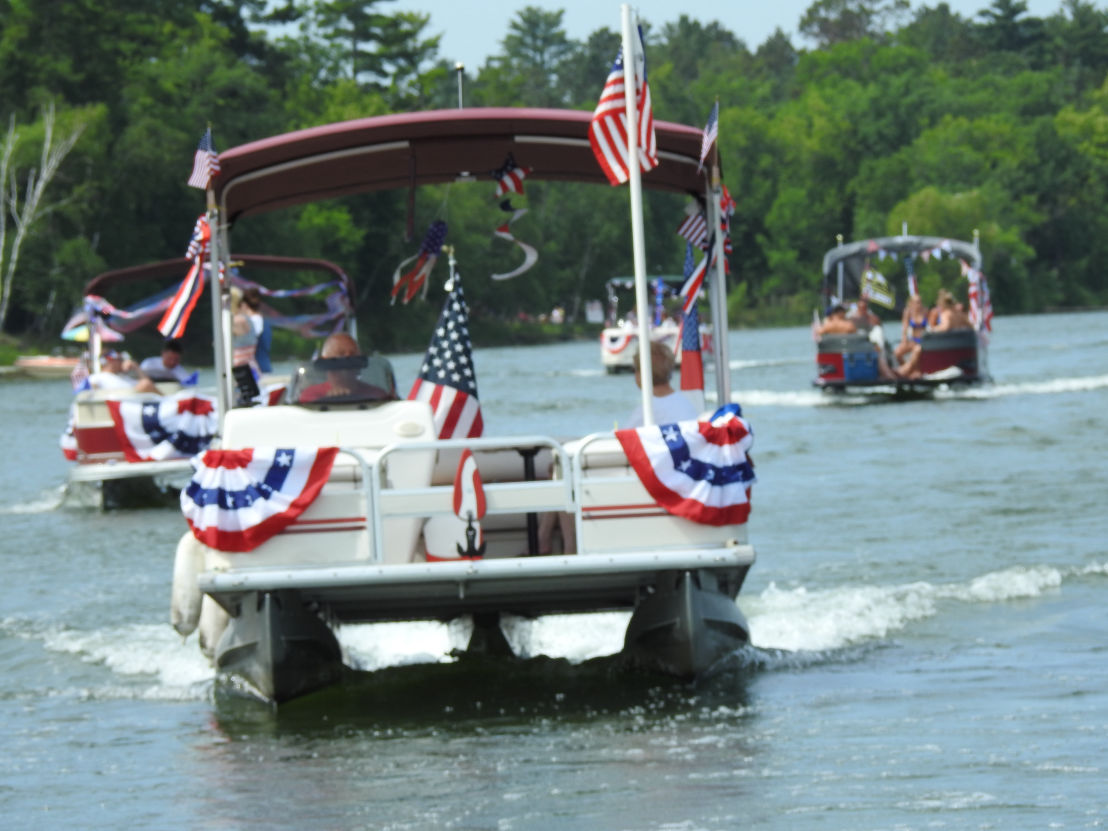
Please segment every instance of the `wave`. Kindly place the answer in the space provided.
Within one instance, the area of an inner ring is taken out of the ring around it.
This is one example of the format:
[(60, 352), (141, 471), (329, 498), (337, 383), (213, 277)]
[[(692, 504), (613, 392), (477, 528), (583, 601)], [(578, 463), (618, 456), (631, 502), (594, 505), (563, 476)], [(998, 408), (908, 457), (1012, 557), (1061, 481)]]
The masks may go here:
[(822, 406), (866, 403), (870, 397), (863, 395), (838, 395), (833, 398), (818, 390), (783, 391), (750, 389), (732, 393), (732, 400), (745, 407), (754, 406), (803, 407), (818, 407)]
[(729, 368), (732, 370), (741, 370), (755, 368), (794, 365), (806, 364), (811, 363), (812, 359), (808, 356), (803, 358), (759, 359), (735, 359), (729, 360)]
[(12, 505), (0, 506), (0, 515), (34, 514), (51, 512), (62, 506), (66, 499), (66, 486), (62, 485), (45, 491), (28, 501), (16, 503)]
[(785, 590), (772, 584), (758, 596), (739, 599), (750, 620), (752, 642), (761, 649), (825, 652), (883, 639), (914, 622), (934, 617), (943, 602), (992, 603), (1039, 596), (1062, 585), (1066, 579), (1090, 576), (1108, 576), (1108, 563), (1097, 563), (1081, 567), (1017, 566), (985, 574), (963, 583), (941, 584), (918, 582), (896, 586), (853, 586), (811, 591), (803, 587)]
[(953, 390), (936, 390), (936, 397), (953, 398), (970, 398), (987, 399), (1018, 395), (1044, 395), (1074, 392), (1085, 392), (1108, 388), (1108, 374), (1095, 376), (1062, 378), (1014, 383), (1003, 383)]
[[(937, 584), (922, 582), (891, 586), (848, 586), (819, 590), (803, 588), (782, 589), (771, 583), (760, 595), (740, 595), (739, 602), (750, 622), (752, 642), (739, 661), (751, 668), (799, 667), (828, 660), (843, 661), (882, 646), (882, 640), (914, 623), (937, 615), (943, 603), (993, 603), (1037, 597), (1062, 585), (1066, 580), (1108, 576), (1108, 562), (1069, 567), (1017, 566), (988, 573), (961, 583)], [(207, 700), (210, 696), (216, 673), (200, 651), (195, 636), (183, 640), (168, 624), (133, 624), (88, 631), (43, 626), (13, 617), (0, 620), (2, 634), (41, 642), (47, 651), (107, 669), (111, 675), (88, 686), (85, 673), (73, 673), (75, 689), (67, 692), (91, 698), (120, 699)], [(469, 640), (473, 624), (465, 618), (448, 623), (428, 621), (342, 626), (337, 633), (348, 664), (358, 670), (373, 671), (389, 667), (453, 662)], [(580, 664), (620, 653), (629, 616), (627, 611), (555, 615), (529, 619), (505, 615), (502, 622), (506, 638), (520, 658), (547, 657)], [(56, 694), (60, 691), (38, 691), (34, 694)]]

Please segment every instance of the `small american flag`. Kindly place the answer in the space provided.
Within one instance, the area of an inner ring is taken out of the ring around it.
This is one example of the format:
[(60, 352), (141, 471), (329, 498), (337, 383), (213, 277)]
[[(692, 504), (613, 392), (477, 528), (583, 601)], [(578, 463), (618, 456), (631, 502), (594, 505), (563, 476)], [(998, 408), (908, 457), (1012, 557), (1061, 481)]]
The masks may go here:
[(220, 164), (218, 154), (214, 146), (210, 127), (205, 130), (200, 140), (195, 154), (192, 172), (188, 180), (188, 185), (201, 189), (206, 189), (212, 179), (220, 170)]
[(448, 294), (419, 373), (408, 396), (409, 400), (427, 401), (433, 409), (436, 434), (438, 438), (467, 437), (480, 437), (483, 432), (483, 422), (477, 392), (470, 337), (468, 331), (468, 312), (459, 279), (455, 278), (453, 286)]
[(698, 172), (702, 169), (705, 161), (712, 146), (718, 138), (718, 113), (719, 105), (717, 100), (713, 106), (703, 133), (702, 142), (698, 167)]
[[(589, 138), (595, 157), (613, 186), (628, 181), (630, 174), (630, 160), (626, 112), (623, 52), (621, 48), (606, 81), (590, 124)], [(644, 173), (658, 166), (658, 160), (651, 100), (646, 74), (645, 57), (640, 26), (638, 30), (638, 47), (635, 62), (635, 96), (638, 130), (636, 145), (640, 167)]]
[(708, 237), (708, 228), (706, 218), (697, 205), (690, 203), (685, 217), (677, 227), (677, 234), (688, 242), (702, 249), (706, 248)]

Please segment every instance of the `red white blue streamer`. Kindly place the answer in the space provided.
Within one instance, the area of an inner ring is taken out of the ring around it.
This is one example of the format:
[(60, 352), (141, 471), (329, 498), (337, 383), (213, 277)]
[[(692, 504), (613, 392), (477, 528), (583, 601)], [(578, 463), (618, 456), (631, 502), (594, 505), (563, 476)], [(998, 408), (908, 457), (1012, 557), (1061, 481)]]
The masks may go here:
[(193, 459), (194, 474), (190, 483), (181, 493), (181, 508), (195, 538), (209, 547), (228, 552), (250, 552), (294, 522), (315, 499), (329, 477), (338, 448), (301, 447), (297, 448), (259, 448), (236, 450), (210, 450)]
[(703, 524), (717, 526), (746, 523), (750, 510), (750, 490), (756, 479), (752, 463), (748, 454), (753, 442), (753, 435), (737, 404), (729, 404), (716, 411), (710, 421), (690, 421), (620, 430), (615, 433), (630, 463), (643, 485), (660, 506), (670, 513)]
[(131, 462), (158, 461), (189, 458), (207, 448), (218, 427), (215, 402), (208, 396), (183, 396), (154, 400), (106, 400), (114, 430), (127, 460)]

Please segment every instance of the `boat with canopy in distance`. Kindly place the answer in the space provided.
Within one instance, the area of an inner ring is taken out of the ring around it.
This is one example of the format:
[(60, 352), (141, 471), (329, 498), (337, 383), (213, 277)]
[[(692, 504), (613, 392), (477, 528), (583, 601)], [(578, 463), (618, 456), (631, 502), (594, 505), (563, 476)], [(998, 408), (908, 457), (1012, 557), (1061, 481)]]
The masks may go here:
[[(63, 337), (88, 343), (83, 374), (73, 377), (75, 395), (61, 443), (64, 455), (72, 462), (67, 487), (82, 504), (91, 501), (80, 490), (93, 488), (96, 503), (104, 509), (177, 506), (180, 488), (192, 478), (191, 456), (208, 447), (216, 432), (214, 389), (198, 389), (199, 372), (188, 373), (179, 367), (146, 370), (152, 383), (140, 389), (121, 383), (100, 388), (91, 373), (125, 336), (161, 320), (195, 261), (183, 257), (103, 272), (85, 285), (83, 308), (67, 322)], [(228, 263), (233, 283), (239, 287), (260, 286), (253, 278), (265, 280), (275, 275), (326, 275), (322, 288), (340, 296), (340, 302), (330, 301), (326, 313), (285, 317), (269, 304), (262, 311), (273, 324), (306, 335), (319, 334), (318, 327), (353, 326), (349, 277), (337, 265), (318, 259), (239, 254)], [(271, 375), (258, 379), (269, 403), (278, 399), (289, 379)], [(148, 291), (152, 285), (161, 290), (122, 309), (106, 300)], [(291, 294), (288, 290), (271, 291), (261, 286), (262, 296)], [(318, 286), (295, 293), (319, 292)]]
[[(181, 502), (189, 527), (176, 546), (171, 623), (185, 637), (193, 633), (221, 676), (236, 678), (265, 700), (282, 703), (341, 681), (348, 670), (335, 631), (344, 624), (463, 619), (473, 625), (468, 651), (510, 652), (499, 622), (504, 614), (526, 617), (615, 610), (630, 612), (622, 654), (630, 664), (688, 678), (702, 674), (749, 641), (749, 627), (735, 599), (756, 556), (746, 534), (754, 469), (748, 455), (753, 437), (737, 406), (725, 407), (710, 420), (655, 425), (649, 388), (644, 395), (644, 427), (563, 439), (542, 434), (485, 436), (481, 410), (497, 407), (497, 400), (479, 400), (465, 298), (454, 265), (458, 250), (444, 245), (451, 266), (442, 310), (424, 364), (406, 400), (389, 384), (389, 368), (379, 356), (324, 357), (302, 367), (306, 376), (343, 377), (340, 396), (304, 396), (292, 388), (286, 404), (270, 407), (231, 407), (226, 327), (216, 343), (216, 370), (220, 380), (220, 450), (202, 454)], [(235, 229), (253, 214), (344, 195), (474, 179), (474, 171), (495, 171), (510, 153), (537, 178), (608, 184), (589, 143), (590, 113), (574, 110), (469, 108), (378, 116), (311, 128), (235, 147), (220, 155), (220, 174), (208, 185), (217, 261)], [(685, 194), (701, 202), (713, 222), (719, 178), (699, 169), (700, 129), (655, 121), (659, 166), (641, 177), (641, 186)], [(647, 317), (639, 197), (632, 186), (632, 230), (641, 321)], [(721, 261), (719, 279), (707, 283), (715, 331), (727, 331)], [(543, 532), (548, 520), (562, 527), (562, 543), (545, 545)], [(729, 377), (716, 373), (718, 401), (730, 401)], [(715, 366), (727, 367), (726, 338), (716, 338)], [(215, 316), (223, 315), (221, 291), (214, 291)], [(625, 7), (624, 45), (629, 49), (629, 9)]]
[[(635, 282), (634, 277), (624, 276), (609, 279), (606, 284), (607, 306), (605, 326), (600, 335), (602, 365), (608, 374), (633, 371), (633, 356), (638, 350), (638, 324), (633, 310)], [(675, 276), (658, 276), (650, 278), (648, 284), (651, 312), (650, 337), (665, 344), (675, 354), (675, 366), (680, 366), (682, 358), (681, 288), (685, 285), (686, 278)], [(699, 324), (701, 347), (707, 352), (711, 352), (711, 326)]]
[[(906, 227), (901, 235), (871, 238), (843, 244), (842, 239), (824, 255), (821, 298), (826, 317), (821, 321), (817, 310), (813, 315), (812, 333), (816, 344), (817, 375), (812, 384), (830, 393), (867, 393), (896, 398), (928, 396), (939, 388), (958, 388), (990, 382), (987, 355), (992, 309), (987, 281), (981, 270), (982, 260), (977, 231), (972, 242), (942, 237), (908, 235)], [(966, 303), (942, 286), (943, 281), (953, 285), (965, 279)], [(930, 265), (932, 273), (921, 278), (918, 273), (919, 263)], [(882, 322), (874, 307), (892, 312), (889, 320)], [(890, 337), (892, 329), (899, 328), (900, 340), (894, 347)], [(932, 309), (923, 302), (924, 295), (935, 301)], [(902, 277), (890, 281), (885, 272)]]

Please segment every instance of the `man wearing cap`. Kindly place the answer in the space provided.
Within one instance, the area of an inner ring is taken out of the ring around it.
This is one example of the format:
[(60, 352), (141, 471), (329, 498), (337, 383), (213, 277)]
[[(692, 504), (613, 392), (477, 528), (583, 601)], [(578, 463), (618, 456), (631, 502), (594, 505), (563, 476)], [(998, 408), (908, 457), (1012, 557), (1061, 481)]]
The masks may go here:
[(102, 351), (100, 358), (101, 370), (89, 376), (88, 381), (90, 388), (104, 391), (130, 389), (141, 392), (157, 392), (156, 386), (130, 358), (126, 358), (114, 348)]
[(175, 381), (185, 385), (190, 379), (190, 374), (181, 365), (181, 357), (182, 347), (179, 339), (169, 339), (165, 341), (160, 355), (148, 357), (141, 362), (139, 368), (144, 375), (154, 381)]
[(833, 334), (851, 334), (857, 331), (856, 325), (846, 318), (846, 308), (840, 303), (836, 303), (827, 310), (826, 316), (818, 331), (818, 335)]

